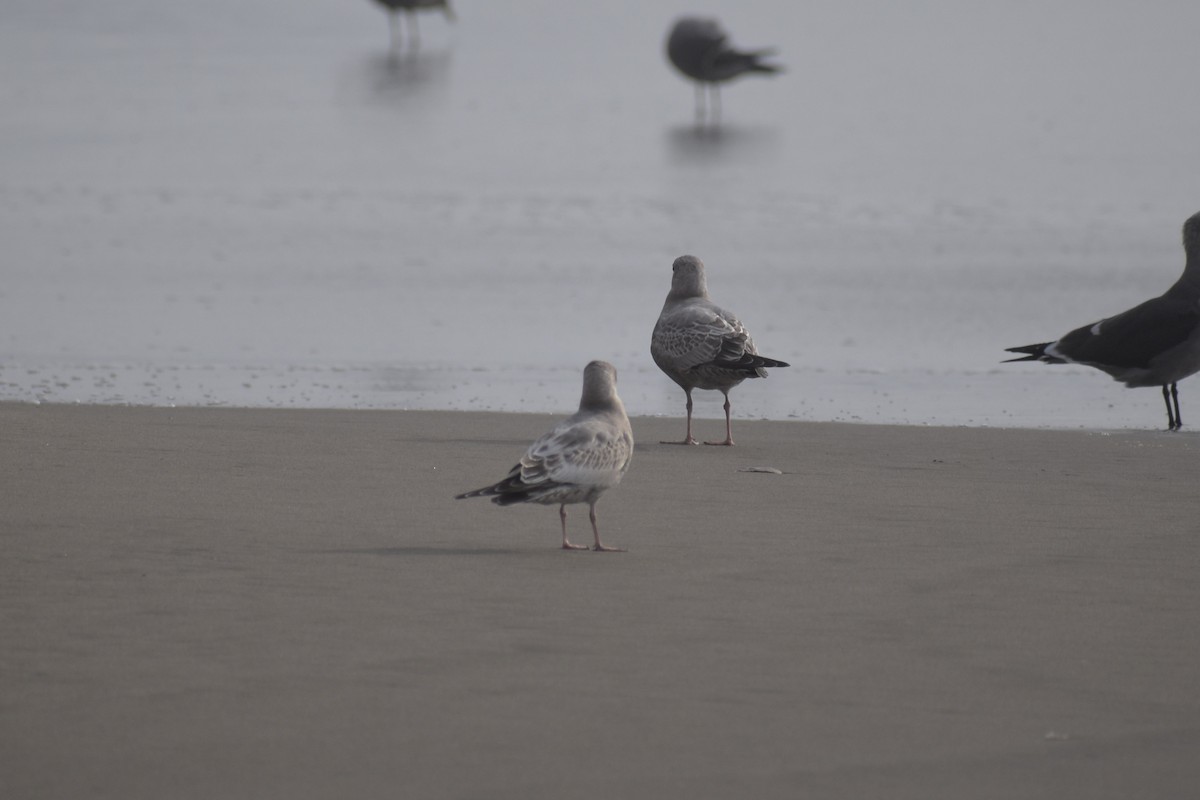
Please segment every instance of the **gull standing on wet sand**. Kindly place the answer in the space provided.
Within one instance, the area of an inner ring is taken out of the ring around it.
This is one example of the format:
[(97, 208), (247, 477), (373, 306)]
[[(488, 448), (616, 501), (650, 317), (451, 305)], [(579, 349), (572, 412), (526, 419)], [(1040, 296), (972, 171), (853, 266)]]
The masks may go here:
[(676, 21), (669, 34), (667, 42), (667, 57), (682, 74), (696, 81), (696, 115), (698, 125), (705, 119), (704, 94), (707, 87), (710, 94), (712, 109), (711, 116), (714, 123), (720, 116), (719, 83), (747, 73), (773, 74), (779, 71), (780, 67), (762, 62), (760, 58), (772, 54), (771, 50), (739, 52), (728, 45), (728, 37), (715, 19), (684, 17)]
[(603, 545), (597, 528), (595, 504), (603, 492), (619, 484), (631, 461), (634, 445), (630, 423), (616, 389), (616, 369), (605, 361), (591, 361), (584, 370), (583, 390), (578, 411), (534, 442), (502, 481), (488, 487), (458, 495), (456, 499), (475, 497), (492, 497), (494, 503), (504, 506), (522, 502), (532, 502), (547, 505), (558, 504), (562, 530), (562, 548), (587, 550), (588, 546), (569, 543), (567, 535), (567, 504), (588, 502), (595, 551), (620, 551), (624, 549)]
[(705, 444), (732, 446), (729, 391), (747, 378), (766, 378), (766, 367), (789, 367), (788, 363), (759, 356), (748, 331), (734, 315), (710, 301), (707, 289), (703, 263), (696, 256), (684, 255), (674, 260), (671, 288), (651, 337), (651, 356), (663, 372), (684, 389), (686, 395), (687, 427), (685, 440), (671, 444), (698, 444), (692, 435), (692, 389), (720, 390), (725, 398), (726, 439), (722, 442), (705, 442)]
[(1182, 276), (1163, 294), (1120, 314), (1071, 331), (1056, 341), (1010, 348), (1006, 351), (1028, 354), (1005, 362), (1038, 360), (1047, 363), (1077, 363), (1097, 368), (1129, 387), (1161, 386), (1168, 417), (1168, 430), (1179, 430), (1182, 426), (1179, 408), (1177, 382), (1200, 370), (1200, 212), (1184, 222), (1182, 239), (1187, 259)]

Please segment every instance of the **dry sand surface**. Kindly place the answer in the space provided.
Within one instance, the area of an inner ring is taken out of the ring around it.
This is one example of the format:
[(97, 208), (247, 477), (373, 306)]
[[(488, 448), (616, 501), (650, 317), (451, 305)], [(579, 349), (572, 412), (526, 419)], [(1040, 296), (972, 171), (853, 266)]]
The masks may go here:
[[(1200, 787), (1200, 549), (1195, 435), (898, 427), (735, 421), (736, 449), (671, 447), (656, 442), (682, 435), (683, 419), (634, 419), (637, 453), (626, 481), (597, 507), (605, 541), (630, 549), (618, 554), (559, 551), (556, 509), (452, 500), (453, 494), (495, 481), (556, 417), (480, 413), (238, 410), (0, 405), (1, 558), (0, 563), (0, 796), (7, 798), (1182, 798)], [(585, 507), (575, 506), (570, 521), (575, 538), (589, 541)], [(721, 422), (698, 420), (698, 436), (719, 436)]]

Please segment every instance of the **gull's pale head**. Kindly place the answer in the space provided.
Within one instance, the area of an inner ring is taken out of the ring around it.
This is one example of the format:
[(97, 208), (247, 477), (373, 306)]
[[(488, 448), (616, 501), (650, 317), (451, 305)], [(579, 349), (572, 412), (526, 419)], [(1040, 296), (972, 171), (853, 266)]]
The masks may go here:
[(620, 402), (616, 392), (617, 376), (617, 370), (612, 364), (601, 360), (594, 360), (587, 365), (584, 370), (581, 406), (590, 408), (607, 407)]
[(697, 257), (690, 255), (684, 255), (677, 258), (673, 263), (673, 273), (671, 289), (669, 297), (675, 299), (682, 299), (692, 297), (708, 297), (703, 263)]

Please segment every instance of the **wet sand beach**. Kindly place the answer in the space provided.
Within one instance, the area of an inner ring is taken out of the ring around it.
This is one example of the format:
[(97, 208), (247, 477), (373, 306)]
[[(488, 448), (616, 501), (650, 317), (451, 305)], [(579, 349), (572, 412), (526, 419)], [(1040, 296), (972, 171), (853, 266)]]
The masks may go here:
[[(560, 552), (554, 507), (501, 508), (452, 496), (497, 479), (559, 415), (434, 412), (187, 409), (0, 404), (3, 557), (0, 561), (0, 795), (11, 797), (856, 798), (1178, 798), (1200, 783), (1200, 624), (1194, 433), (1079, 432), (734, 421), (735, 449), (657, 445), (682, 433), (683, 418), (634, 418), (637, 452), (625, 482), (597, 505), (602, 535), (628, 553)], [(585, 506), (574, 506), (572, 536), (589, 541)], [(723, 423), (702, 418), (696, 435), (717, 438)]]

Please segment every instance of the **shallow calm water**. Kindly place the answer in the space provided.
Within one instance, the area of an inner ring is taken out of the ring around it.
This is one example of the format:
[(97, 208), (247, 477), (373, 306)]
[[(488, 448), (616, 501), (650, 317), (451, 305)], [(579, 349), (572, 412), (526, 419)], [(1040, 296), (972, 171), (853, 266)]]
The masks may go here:
[[(130, 0), (93, 4), (9, 0), (0, 10), (0, 401), (569, 411), (577, 400), (581, 367), (595, 357), (615, 363), (630, 413), (682, 415), (682, 393), (653, 367), (647, 345), (677, 256), (690, 251), (707, 262), (712, 296), (746, 321), (763, 353), (794, 364), (734, 390), (736, 416), (924, 424), (1147, 428), (1165, 423), (1156, 390), (1131, 391), (1088, 368), (1003, 365), (1003, 347), (1045, 340), (1163, 291), (1182, 268), (1179, 226), (1200, 207), (1200, 105), (1190, 101), (1200, 60), (1191, 41), (1200, 13), (1194, 2), (1010, 4), (976, 2), (692, 4), (688, 10), (719, 15), (740, 46), (775, 45), (787, 73), (727, 87), (721, 126), (702, 130), (692, 125), (692, 89), (665, 64), (661, 42), (680, 5), (654, 0), (584, 4), (457, 2), (458, 24), (423, 14), (420, 47), (390, 51), (384, 15), (368, 0), (217, 0), (199, 5)], [(720, 394), (697, 394), (700, 415), (720, 416)], [(1183, 385), (1185, 420), (1193, 393)]]

